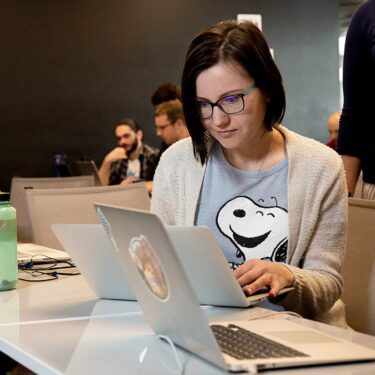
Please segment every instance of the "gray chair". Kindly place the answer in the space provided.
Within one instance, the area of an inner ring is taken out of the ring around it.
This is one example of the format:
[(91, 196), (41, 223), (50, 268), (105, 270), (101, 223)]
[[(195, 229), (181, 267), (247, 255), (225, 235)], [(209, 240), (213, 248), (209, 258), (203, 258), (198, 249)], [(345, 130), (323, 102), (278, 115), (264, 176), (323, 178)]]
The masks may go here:
[(354, 329), (368, 334), (375, 335), (375, 201), (353, 198), (349, 198), (349, 212), (348, 237), (346, 255), (343, 268), (344, 281), (343, 300), (346, 305), (346, 311), (348, 324)]
[(18, 177), (13, 177), (11, 181), (10, 200), (11, 205), (16, 208), (17, 214), (17, 234), (19, 242), (32, 242), (31, 226), (26, 201), (25, 188), (40, 189), (84, 187), (94, 186), (94, 176), (90, 175), (91, 176), (63, 177), (42, 177), (38, 178)]
[(38, 189), (26, 190), (26, 196), (32, 227), (32, 239), (34, 243), (58, 249), (64, 250), (62, 246), (55, 236), (51, 229), (51, 225), (57, 223), (88, 224), (99, 223), (93, 203), (101, 203), (146, 210), (150, 210), (150, 201), (145, 182), (122, 186), (122, 185), (96, 187), (61, 189)]
[(363, 180), (363, 174), (361, 170), (359, 177), (358, 178), (358, 179), (355, 190), (353, 194), (353, 197), (356, 198), (362, 198)]

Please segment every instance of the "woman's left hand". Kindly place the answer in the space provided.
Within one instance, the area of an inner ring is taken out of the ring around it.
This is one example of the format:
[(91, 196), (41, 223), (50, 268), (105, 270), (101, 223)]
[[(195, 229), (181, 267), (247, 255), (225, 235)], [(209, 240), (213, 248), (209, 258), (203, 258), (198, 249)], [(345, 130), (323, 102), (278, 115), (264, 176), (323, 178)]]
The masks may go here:
[(243, 264), (234, 271), (234, 273), (241, 287), (245, 287), (244, 290), (249, 295), (265, 287), (270, 287), (269, 296), (273, 298), (277, 296), (282, 289), (293, 285), (295, 279), (293, 273), (287, 268), (285, 264), (256, 259), (251, 259)]

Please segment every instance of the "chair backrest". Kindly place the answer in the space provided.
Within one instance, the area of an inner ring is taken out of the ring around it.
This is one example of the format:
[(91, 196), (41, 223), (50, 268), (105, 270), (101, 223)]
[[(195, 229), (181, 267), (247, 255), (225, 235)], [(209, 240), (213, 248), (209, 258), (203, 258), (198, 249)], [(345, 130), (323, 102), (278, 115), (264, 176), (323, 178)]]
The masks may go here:
[(363, 172), (361, 171), (357, 181), (356, 187), (354, 192), (353, 195), (354, 198), (362, 198), (363, 180)]
[(82, 188), (60, 189), (38, 189), (26, 190), (26, 196), (32, 227), (32, 238), (34, 243), (54, 248), (63, 250), (62, 246), (53, 233), (51, 229), (51, 225), (56, 223), (79, 224), (88, 224), (99, 223), (93, 203), (102, 203), (146, 210), (150, 210), (150, 201), (145, 182), (135, 184)]
[(349, 211), (348, 238), (346, 254), (343, 270), (344, 280), (343, 300), (346, 305), (346, 311), (348, 324), (354, 329), (369, 334), (375, 335), (375, 201), (353, 198), (349, 198)]
[(10, 202), (12, 206), (16, 208), (17, 214), (17, 231), (18, 241), (23, 242), (32, 242), (31, 225), (26, 201), (25, 188), (40, 189), (86, 187), (94, 186), (94, 177), (90, 175), (88, 176), (66, 177), (43, 177), (37, 178), (17, 177), (13, 177), (11, 181)]

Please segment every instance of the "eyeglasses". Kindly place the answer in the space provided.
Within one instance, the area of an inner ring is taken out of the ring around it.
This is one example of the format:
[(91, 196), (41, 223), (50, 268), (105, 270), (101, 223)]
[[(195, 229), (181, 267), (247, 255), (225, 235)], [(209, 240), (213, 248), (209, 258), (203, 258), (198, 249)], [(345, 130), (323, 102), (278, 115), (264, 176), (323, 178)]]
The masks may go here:
[(197, 101), (199, 112), (200, 110), (200, 119), (207, 119), (212, 117), (214, 107), (218, 107), (220, 110), (226, 114), (235, 114), (243, 111), (244, 107), (244, 96), (248, 94), (253, 91), (257, 87), (255, 83), (239, 94), (234, 94), (226, 96), (220, 99), (214, 103), (207, 101)]

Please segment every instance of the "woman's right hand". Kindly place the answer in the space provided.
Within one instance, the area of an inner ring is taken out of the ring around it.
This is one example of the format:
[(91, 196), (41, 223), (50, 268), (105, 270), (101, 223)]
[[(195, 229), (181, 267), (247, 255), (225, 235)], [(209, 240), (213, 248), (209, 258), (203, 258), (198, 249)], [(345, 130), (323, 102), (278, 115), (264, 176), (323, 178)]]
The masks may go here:
[(246, 294), (251, 294), (265, 287), (270, 289), (269, 294), (271, 298), (277, 297), (281, 289), (292, 286), (295, 280), (293, 273), (288, 268), (284, 263), (273, 262), (256, 259), (252, 259), (239, 266), (234, 272), (234, 273), (241, 287), (243, 287)]

